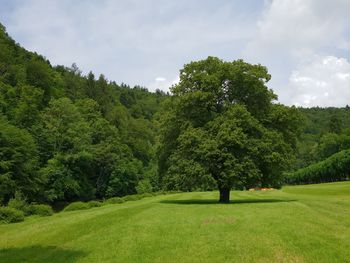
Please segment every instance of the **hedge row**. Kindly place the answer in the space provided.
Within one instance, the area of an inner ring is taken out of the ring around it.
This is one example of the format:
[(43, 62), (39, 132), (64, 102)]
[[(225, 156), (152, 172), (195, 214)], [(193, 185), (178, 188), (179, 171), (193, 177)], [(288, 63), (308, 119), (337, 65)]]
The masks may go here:
[(46, 216), (50, 216), (54, 213), (53, 212), (52, 208), (48, 205), (40, 204), (32, 204), (28, 205), (19, 207), (14, 207), (13, 205), (5, 207), (0, 207), (0, 222), (11, 223), (20, 222), (24, 220), (25, 216), (33, 215)]
[(284, 179), (286, 184), (303, 184), (320, 183), (340, 181), (350, 180), (350, 149), (344, 150), (337, 153), (324, 160), (304, 168), (298, 170), (292, 173), (286, 174)]
[[(53, 214), (52, 206), (41, 204), (28, 204), (22, 196), (18, 196), (13, 199), (11, 199), (7, 207), (0, 207), (0, 222), (11, 223), (20, 222), (24, 220), (25, 216), (34, 215), (45, 216), (49, 216)], [(134, 201), (139, 200), (143, 198), (148, 197), (159, 195), (174, 193), (179, 193), (175, 191), (169, 192), (158, 192), (148, 193), (133, 195), (129, 195), (122, 197), (113, 197), (103, 201), (103, 202), (92, 200), (94, 201), (85, 202), (77, 201), (79, 202), (74, 202), (65, 207), (63, 211), (68, 211), (83, 210), (110, 204), (116, 204), (123, 203), (129, 201)]]

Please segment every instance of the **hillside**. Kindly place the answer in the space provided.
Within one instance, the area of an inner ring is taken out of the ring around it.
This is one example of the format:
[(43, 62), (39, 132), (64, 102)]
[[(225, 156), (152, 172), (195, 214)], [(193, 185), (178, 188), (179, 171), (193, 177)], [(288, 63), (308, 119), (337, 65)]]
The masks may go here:
[(281, 190), (250, 192), (233, 191), (231, 204), (217, 204), (217, 192), (197, 192), (151, 197), (138, 201), (132, 201), (121, 204), (109, 205), (84, 211), (62, 212), (46, 218), (33, 217), (27, 218), (22, 224), (0, 225), (0, 261), (9, 263), (26, 261), (35, 262), (316, 262), (348, 262), (350, 255), (350, 223), (348, 219), (350, 215), (350, 182), (339, 183), (286, 187)]
[(25, 195), (29, 201), (50, 202), (68, 201), (80, 199), (85, 200), (130, 194), (159, 188), (156, 182), (155, 143), (155, 129), (154, 116), (166, 94), (160, 91), (153, 93), (142, 87), (137, 86), (132, 88), (125, 84), (117, 84), (101, 75), (97, 77), (91, 72), (85, 76), (74, 63), (71, 67), (53, 66), (44, 57), (20, 47), (6, 32), (4, 27), (0, 25), (0, 129), (0, 150), (1, 154), (0, 169), (1, 182), (0, 203), (5, 204), (18, 192)]
[(350, 148), (349, 140), (350, 116), (350, 108), (348, 106), (341, 108), (336, 108), (332, 107), (326, 108), (317, 107), (311, 108), (298, 108), (304, 118), (304, 124), (303, 131), (299, 139), (296, 162), (294, 168), (295, 169), (307, 166), (315, 162), (321, 161), (342, 150)]

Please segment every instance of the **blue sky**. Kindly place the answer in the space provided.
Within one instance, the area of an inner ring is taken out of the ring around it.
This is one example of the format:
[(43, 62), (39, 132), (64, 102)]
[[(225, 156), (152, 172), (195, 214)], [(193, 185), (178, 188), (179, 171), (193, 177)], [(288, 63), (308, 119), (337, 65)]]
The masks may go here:
[(68, 66), (75, 62), (84, 73), (91, 70), (97, 74), (103, 73), (108, 79), (133, 85), (138, 84), (153, 90), (157, 88), (168, 90), (170, 86), (178, 80), (178, 73), (184, 64), (194, 60), (203, 59), (210, 55), (219, 57), (226, 60), (234, 60), (242, 58), (251, 63), (260, 63), (267, 66), (273, 77), (269, 85), (278, 95), (280, 102), (290, 105), (317, 106), (343, 106), (350, 103), (350, 20), (347, 15), (350, 8), (350, 0), (284, 0), (268, 1), (248, 0), (244, 1), (234, 0), (128, 0), (79, 0), (0, 0), (0, 22), (5, 25), (9, 34), (25, 48), (42, 54), (54, 64), (62, 64)]

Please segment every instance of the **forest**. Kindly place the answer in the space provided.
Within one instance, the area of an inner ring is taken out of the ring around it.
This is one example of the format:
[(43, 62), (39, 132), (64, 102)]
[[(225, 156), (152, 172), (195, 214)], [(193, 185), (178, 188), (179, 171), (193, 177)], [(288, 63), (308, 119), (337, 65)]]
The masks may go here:
[[(172, 89), (172, 94), (159, 90), (152, 92), (141, 86), (131, 87), (125, 83), (118, 84), (102, 75), (96, 77), (92, 71), (85, 76), (74, 63), (71, 67), (51, 65), (44, 56), (25, 50), (6, 33), (5, 26), (0, 26), (0, 204), (5, 205), (11, 200), (20, 196), (30, 202), (47, 204), (66, 203), (77, 201), (102, 200), (107, 198), (167, 190), (189, 191), (223, 189), (246, 189), (250, 187), (279, 187), (285, 183), (304, 183), (327, 182), (349, 179), (348, 151), (350, 144), (350, 108), (303, 108), (289, 107), (273, 102), (278, 97), (258, 81), (243, 75), (234, 80), (242, 86), (255, 86), (256, 90), (248, 90), (247, 94), (226, 92), (225, 86), (214, 99), (205, 92), (207, 86), (213, 84), (217, 80), (206, 78), (191, 94), (186, 83), (203, 77), (194, 73), (199, 69), (210, 71), (213, 64), (221, 70), (213, 72), (222, 78), (226, 69), (247, 71), (268, 81), (271, 76), (263, 66), (252, 66), (242, 61), (227, 63), (211, 57), (201, 62), (188, 64), (181, 72), (181, 82)], [(237, 145), (243, 145), (234, 155), (228, 149), (227, 140), (236, 143), (231, 145), (232, 149), (237, 149)], [(228, 98), (244, 106), (227, 107), (225, 102)], [(219, 131), (242, 130), (241, 134), (233, 135)], [(214, 160), (223, 160), (216, 166), (206, 166)], [(226, 172), (224, 177), (214, 172), (219, 170)], [(257, 158), (257, 151), (264, 151), (264, 155)], [(333, 166), (342, 160), (342, 166)], [(256, 91), (260, 99), (253, 98)], [(244, 99), (246, 95), (251, 97), (251, 101)], [(208, 107), (214, 108), (208, 113)], [(234, 175), (229, 171), (238, 171)]]
[(141, 87), (134, 87), (109, 81), (102, 75), (97, 77), (91, 72), (84, 77), (76, 65), (69, 68), (62, 66), (53, 66), (42, 56), (25, 50), (6, 34), (5, 28), (1, 26), (0, 33), (0, 163), (0, 203), (5, 204), (19, 192), (30, 201), (49, 203), (63, 201), (101, 199), (114, 196), (120, 196), (157, 190), (155, 149), (156, 115), (160, 104), (168, 95), (161, 91), (151, 93)]

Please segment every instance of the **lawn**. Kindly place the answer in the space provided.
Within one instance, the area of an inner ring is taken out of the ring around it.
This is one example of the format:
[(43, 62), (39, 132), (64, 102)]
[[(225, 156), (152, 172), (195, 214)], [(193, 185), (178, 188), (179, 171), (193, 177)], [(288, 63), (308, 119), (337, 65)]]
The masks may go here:
[(31, 217), (20, 223), (0, 226), (0, 262), (8, 263), (17, 262), (149, 262), (350, 262), (350, 182), (314, 185), (286, 187), (281, 190), (248, 192), (231, 192), (231, 204), (217, 204), (218, 192), (202, 192), (186, 193), (149, 197), (145, 199), (80, 211), (58, 213), (51, 217)]

